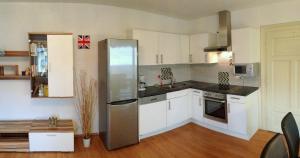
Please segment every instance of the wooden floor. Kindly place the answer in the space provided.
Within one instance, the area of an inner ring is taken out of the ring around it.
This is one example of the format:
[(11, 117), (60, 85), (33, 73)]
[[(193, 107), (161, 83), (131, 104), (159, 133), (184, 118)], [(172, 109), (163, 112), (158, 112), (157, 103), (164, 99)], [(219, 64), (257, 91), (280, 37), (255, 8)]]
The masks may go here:
[(92, 141), (92, 147), (87, 149), (83, 148), (81, 138), (76, 138), (75, 145), (75, 153), (0, 153), (0, 158), (222, 158), (226, 157), (231, 158), (258, 158), (263, 147), (266, 143), (274, 134), (270, 132), (259, 130), (251, 140), (247, 141), (236, 138), (212, 131), (191, 123), (187, 125), (160, 135), (142, 140), (138, 145), (134, 145), (129, 147), (113, 151), (107, 151), (98, 137), (95, 136)]

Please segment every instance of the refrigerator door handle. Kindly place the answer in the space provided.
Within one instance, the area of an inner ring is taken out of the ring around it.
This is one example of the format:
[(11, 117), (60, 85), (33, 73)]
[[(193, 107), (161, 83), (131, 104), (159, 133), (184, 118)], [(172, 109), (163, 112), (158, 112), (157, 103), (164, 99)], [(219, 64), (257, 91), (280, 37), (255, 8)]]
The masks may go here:
[(132, 103), (137, 101), (137, 99), (131, 99), (127, 100), (119, 101), (111, 102), (110, 105), (114, 106), (128, 104)]

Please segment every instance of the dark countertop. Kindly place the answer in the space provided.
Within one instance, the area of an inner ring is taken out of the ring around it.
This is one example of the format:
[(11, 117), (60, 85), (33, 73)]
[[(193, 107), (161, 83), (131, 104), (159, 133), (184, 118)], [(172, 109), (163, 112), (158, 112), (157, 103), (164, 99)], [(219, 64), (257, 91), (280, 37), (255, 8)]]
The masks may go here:
[(236, 95), (243, 96), (247, 96), (252, 93), (259, 89), (257, 88), (259, 87), (240, 86), (234, 85), (230, 85), (229, 89), (227, 90), (222, 90), (218, 88), (218, 84), (204, 82), (200, 82), (191, 80), (189, 81), (178, 82), (174, 84), (173, 88), (169, 88), (166, 86), (164, 86), (161, 88), (157, 86), (152, 86), (146, 87), (146, 90), (144, 91), (139, 91), (138, 93), (140, 98), (151, 96), (159, 95), (161, 94), (165, 94), (169, 92), (172, 92), (186, 89), (191, 88), (206, 91), (214, 92), (219, 93)]

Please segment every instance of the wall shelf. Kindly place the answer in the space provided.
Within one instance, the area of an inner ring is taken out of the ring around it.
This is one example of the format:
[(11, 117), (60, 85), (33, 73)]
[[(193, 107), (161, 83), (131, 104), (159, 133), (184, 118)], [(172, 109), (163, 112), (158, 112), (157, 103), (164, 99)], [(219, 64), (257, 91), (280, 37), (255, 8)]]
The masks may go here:
[(30, 51), (5, 51), (5, 55), (4, 56), (0, 56), (1, 57), (30, 57), (29, 52)]
[(7, 75), (5, 76), (0, 76), (0, 80), (30, 80), (30, 76), (23, 76), (11, 75)]

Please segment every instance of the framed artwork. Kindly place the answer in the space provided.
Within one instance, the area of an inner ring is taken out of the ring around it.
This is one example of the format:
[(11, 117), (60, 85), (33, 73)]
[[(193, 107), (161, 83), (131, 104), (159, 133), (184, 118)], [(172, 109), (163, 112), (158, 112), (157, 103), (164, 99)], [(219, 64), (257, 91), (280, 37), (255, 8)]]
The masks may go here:
[(78, 35), (78, 49), (90, 49), (90, 35)]

